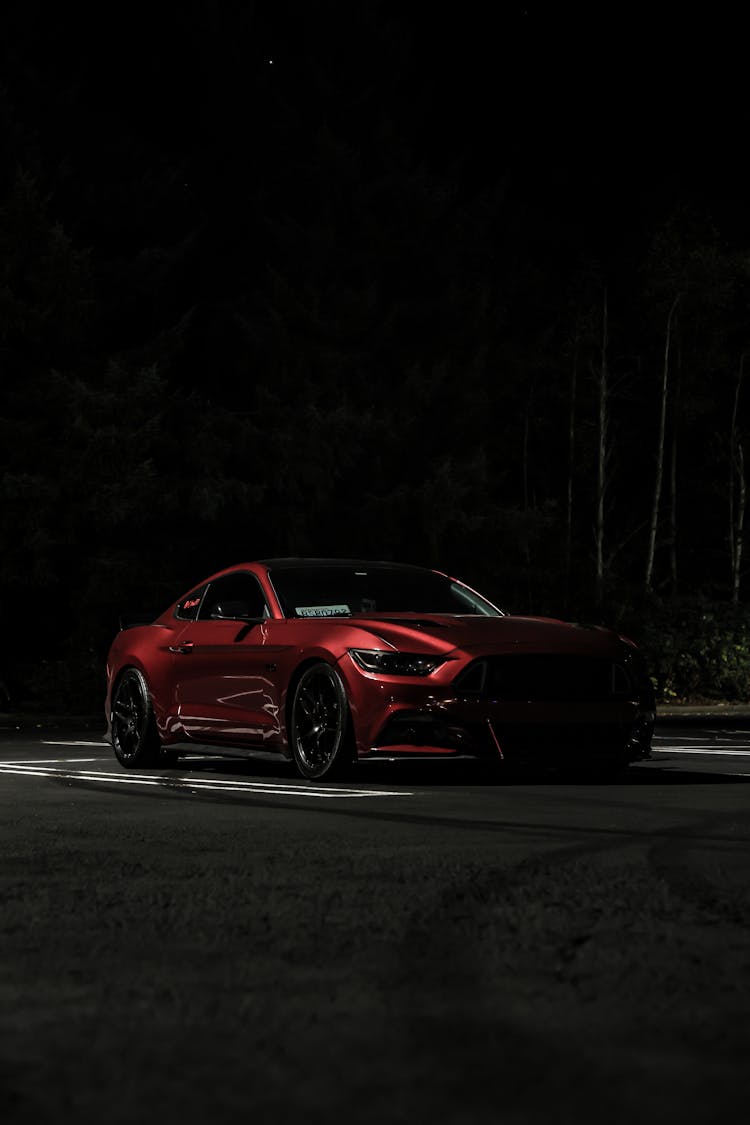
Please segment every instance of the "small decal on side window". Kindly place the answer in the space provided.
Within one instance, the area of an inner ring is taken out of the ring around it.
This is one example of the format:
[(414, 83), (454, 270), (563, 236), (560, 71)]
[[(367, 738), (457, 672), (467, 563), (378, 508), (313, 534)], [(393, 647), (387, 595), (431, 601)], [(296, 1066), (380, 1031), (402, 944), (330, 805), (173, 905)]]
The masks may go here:
[(197, 607), (200, 603), (200, 597), (187, 599), (183, 604), (182, 609), (187, 610)]
[(301, 617), (318, 617), (351, 616), (351, 611), (348, 605), (341, 604), (339, 605), (328, 605), (295, 607), (295, 613)]

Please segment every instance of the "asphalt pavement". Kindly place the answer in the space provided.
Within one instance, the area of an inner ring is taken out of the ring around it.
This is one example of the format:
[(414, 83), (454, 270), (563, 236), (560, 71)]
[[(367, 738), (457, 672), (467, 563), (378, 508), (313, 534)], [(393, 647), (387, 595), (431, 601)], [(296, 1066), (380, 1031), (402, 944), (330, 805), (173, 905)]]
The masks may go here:
[(688, 720), (658, 724), (653, 757), (609, 784), (555, 775), (496, 777), (462, 762), (366, 765), (345, 782), (310, 786), (284, 766), (194, 756), (171, 770), (122, 771), (95, 724), (0, 730), (0, 1097), (4, 1122), (215, 1122), (327, 1122), (342, 1114), (359, 1122), (596, 1123), (603, 1120), (696, 1123), (734, 1114), (745, 1095), (750, 1022), (748, 931), (750, 912), (750, 723)]

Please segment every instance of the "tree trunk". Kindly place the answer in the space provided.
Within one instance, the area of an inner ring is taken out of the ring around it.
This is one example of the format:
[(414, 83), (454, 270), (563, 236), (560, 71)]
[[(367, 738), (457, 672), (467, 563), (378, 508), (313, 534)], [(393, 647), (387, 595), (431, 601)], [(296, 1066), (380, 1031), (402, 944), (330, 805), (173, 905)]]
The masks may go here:
[(740, 356), (740, 362), (735, 390), (730, 432), (729, 487), (728, 491), (731, 575), (732, 604), (738, 604), (739, 600), (741, 573), (741, 565), (746, 497), (746, 484), (743, 445), (737, 441), (737, 422), (741, 389), (744, 375), (744, 367), (745, 353)]
[(580, 336), (580, 328), (577, 322), (575, 332), (573, 361), (570, 379), (568, 436), (568, 464), (566, 506), (565, 570), (564, 602), (567, 608), (570, 598), (570, 581), (572, 562), (572, 536), (574, 497), (573, 492), (573, 485), (575, 454), (577, 388)]
[(522, 461), (523, 487), (523, 509), (525, 515), (528, 512), (529, 506), (529, 453), (530, 419), (532, 406), (533, 392), (533, 383), (528, 395), (524, 413), (523, 444)]
[(653, 571), (662, 487), (663, 475), (666, 424), (669, 382), (669, 363), (673, 317), (680, 298), (679, 293), (673, 301), (668, 314), (666, 327), (661, 389), (661, 402), (653, 501), (651, 513), (645, 579), (645, 590), (651, 592), (653, 581)]
[(735, 550), (735, 570), (733, 582), (732, 601), (736, 606), (739, 602), (743, 543), (744, 520), (746, 501), (746, 480), (744, 466), (744, 455), (742, 443), (737, 444), (737, 468), (739, 487)]
[(595, 586), (597, 607), (601, 608), (604, 596), (604, 529), (607, 457), (608, 445), (608, 312), (607, 295), (605, 290), (603, 307), (601, 361), (599, 375), (598, 415), (597, 480), (596, 501), (595, 532), (596, 557), (595, 568)]
[(672, 435), (670, 465), (670, 501), (669, 524), (670, 564), (670, 580), (672, 596), (676, 595), (678, 586), (677, 518), (678, 494), (677, 470), (678, 462), (678, 437), (682, 395), (682, 357), (680, 348), (678, 352), (677, 365), (677, 374), (672, 419)]

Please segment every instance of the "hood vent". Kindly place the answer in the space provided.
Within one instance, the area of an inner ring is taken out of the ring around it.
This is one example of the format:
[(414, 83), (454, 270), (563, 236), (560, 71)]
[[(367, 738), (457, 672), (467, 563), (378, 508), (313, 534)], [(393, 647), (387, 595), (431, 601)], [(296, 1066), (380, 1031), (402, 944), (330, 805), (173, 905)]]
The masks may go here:
[(381, 624), (390, 624), (404, 627), (422, 629), (444, 629), (449, 626), (446, 622), (429, 619), (414, 619), (405, 617), (401, 618), (395, 618), (383, 617), (375, 614), (371, 615), (365, 613), (360, 616), (369, 619)]

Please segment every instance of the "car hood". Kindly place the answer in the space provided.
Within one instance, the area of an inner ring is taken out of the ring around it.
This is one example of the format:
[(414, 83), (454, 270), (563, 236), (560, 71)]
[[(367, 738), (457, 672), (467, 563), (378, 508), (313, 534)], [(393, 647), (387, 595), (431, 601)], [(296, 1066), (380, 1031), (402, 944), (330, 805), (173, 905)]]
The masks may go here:
[(589, 626), (547, 618), (514, 616), (494, 617), (435, 615), (389, 615), (362, 615), (347, 620), (347, 625), (403, 651), (448, 653), (456, 649), (472, 654), (520, 652), (537, 653), (561, 653), (608, 657), (621, 653), (623, 643), (614, 631), (598, 626)]

